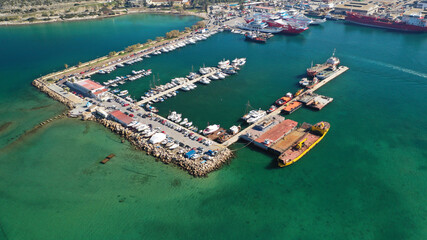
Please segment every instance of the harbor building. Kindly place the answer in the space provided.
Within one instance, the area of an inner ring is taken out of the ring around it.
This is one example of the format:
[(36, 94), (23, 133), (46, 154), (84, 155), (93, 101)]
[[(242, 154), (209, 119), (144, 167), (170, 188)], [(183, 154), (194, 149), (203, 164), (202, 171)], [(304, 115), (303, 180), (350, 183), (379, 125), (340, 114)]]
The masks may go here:
[(100, 84), (89, 79), (83, 79), (85, 80), (76, 81), (72, 82), (68, 81), (65, 84), (71, 89), (83, 94), (84, 96), (99, 99), (99, 100), (103, 100), (106, 96), (106, 92), (109, 90)]
[(265, 150), (269, 150), (275, 152), (271, 147), (276, 143), (282, 139), (291, 132), (297, 128), (298, 122), (288, 119), (285, 120), (285, 118), (279, 115), (272, 117), (268, 118), (255, 126), (251, 129), (248, 130), (246, 134), (241, 136), (244, 140), (251, 142), (256, 146), (260, 148)]
[(298, 143), (302, 141), (303, 142), (305, 138), (310, 132), (312, 125), (305, 123), (299, 125), (298, 122), (288, 119), (284, 120), (284, 118), (280, 116), (275, 116), (274, 118), (268, 119), (262, 122), (258, 125), (247, 131), (247, 134), (241, 136), (242, 139), (250, 142), (255, 146), (267, 151), (275, 155), (280, 155), (293, 147)]
[(109, 117), (113, 120), (121, 124), (126, 127), (132, 122), (135, 120), (131, 117), (130, 117), (121, 111), (119, 110), (115, 110), (109, 113)]

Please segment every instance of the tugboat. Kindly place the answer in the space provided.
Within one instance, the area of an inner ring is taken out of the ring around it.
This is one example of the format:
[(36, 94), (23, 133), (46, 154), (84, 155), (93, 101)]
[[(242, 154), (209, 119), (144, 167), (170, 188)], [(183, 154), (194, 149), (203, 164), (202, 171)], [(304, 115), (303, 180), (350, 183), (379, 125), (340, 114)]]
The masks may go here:
[(335, 49), (333, 53), (333, 54), (325, 63), (321, 64), (316, 64), (315, 66), (311, 66), (311, 67), (307, 69), (307, 75), (310, 77), (314, 77), (320, 72), (326, 69), (330, 68), (334, 69), (335, 68), (340, 64), (340, 60), (336, 57), (335, 56)]
[(254, 32), (250, 32), (245, 34), (245, 39), (246, 41), (250, 41), (260, 43), (266, 43), (267, 39), (267, 38), (262, 36), (261, 34)]

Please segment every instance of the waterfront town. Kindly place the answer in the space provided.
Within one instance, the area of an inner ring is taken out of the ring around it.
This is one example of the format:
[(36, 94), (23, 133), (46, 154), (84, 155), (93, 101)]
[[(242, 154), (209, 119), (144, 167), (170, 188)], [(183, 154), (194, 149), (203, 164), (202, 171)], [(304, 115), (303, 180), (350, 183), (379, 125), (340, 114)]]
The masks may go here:
[[(24, 1), (21, 5), (14, 5), (12, 1), (5, 1), (0, 2), (0, 25), (7, 25), (39, 23), (93, 19), (137, 13), (160, 13), (204, 16), (206, 12), (215, 13), (217, 17), (227, 13), (230, 16), (239, 15), (252, 12), (271, 13), (283, 10), (294, 10), (307, 16), (322, 17), (335, 20), (343, 20), (347, 12), (352, 12), (364, 14), (373, 14), (390, 19), (394, 19), (398, 17), (416, 15), (425, 17), (427, 13), (427, 1), (423, 0), (412, 0), (408, 1), (398, 0), (357, 1), (327, 0), (296, 1), (292, 0), (286, 1), (242, 1), (226, 3), (219, 3), (208, 6), (208, 2), (199, 1), (183, 0), (170, 1), (168, 0), (128, 0), (124, 1), (114, 0), (70, 1), (62, 1), (56, 4), (51, 4), (40, 2), (33, 2), (29, 0)], [(215, 9), (219, 11), (209, 11)]]

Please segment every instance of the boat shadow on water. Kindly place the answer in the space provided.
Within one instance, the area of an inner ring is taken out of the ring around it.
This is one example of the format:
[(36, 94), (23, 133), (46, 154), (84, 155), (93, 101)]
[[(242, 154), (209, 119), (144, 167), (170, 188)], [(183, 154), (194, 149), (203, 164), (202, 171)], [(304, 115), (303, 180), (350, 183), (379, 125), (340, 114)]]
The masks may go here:
[(252, 151), (254, 151), (262, 154), (267, 156), (272, 159), (271, 160), (265, 167), (265, 169), (270, 170), (280, 169), (279, 165), (278, 167), (277, 157), (279, 157), (270, 152), (262, 150), (262, 149), (256, 147), (251, 144), (250, 144), (246, 147), (248, 148)]
[(299, 81), (301, 78), (307, 77), (307, 74), (305, 73), (301, 74), (297, 75), (296, 74), (295, 79)]

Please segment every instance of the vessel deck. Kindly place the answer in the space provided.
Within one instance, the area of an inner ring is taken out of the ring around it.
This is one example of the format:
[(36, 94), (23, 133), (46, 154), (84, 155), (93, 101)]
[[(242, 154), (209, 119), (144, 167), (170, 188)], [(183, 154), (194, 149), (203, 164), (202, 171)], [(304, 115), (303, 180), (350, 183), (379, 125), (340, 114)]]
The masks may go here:
[(298, 157), (320, 138), (321, 136), (313, 134), (309, 132), (303, 138), (302, 136), (301, 140), (307, 139), (306, 140), (301, 148), (297, 150), (292, 147), (289, 148), (284, 152), (282, 154), (279, 158), (285, 161), (289, 159), (294, 159)]
[(307, 134), (307, 130), (309, 127), (308, 125), (304, 125), (293, 131), (287, 135), (282, 139), (277, 142), (273, 145), (270, 147), (274, 150), (280, 153), (281, 153), (288, 149), (292, 146), (304, 136)]

